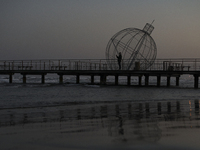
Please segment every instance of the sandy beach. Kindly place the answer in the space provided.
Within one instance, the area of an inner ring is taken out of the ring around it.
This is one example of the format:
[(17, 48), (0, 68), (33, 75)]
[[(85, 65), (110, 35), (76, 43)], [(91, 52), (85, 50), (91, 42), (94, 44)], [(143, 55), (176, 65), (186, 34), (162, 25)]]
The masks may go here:
[(64, 149), (71, 150), (94, 149), (159, 149), (199, 149), (200, 145), (198, 141), (200, 128), (199, 130), (199, 100), (181, 100), (177, 101), (173, 100), (165, 100), (157, 101), (147, 101), (133, 102), (129, 101), (109, 102), (100, 102), (74, 103), (63, 105), (58, 105), (43, 107), (15, 108), (9, 109), (7, 108), (1, 109), (1, 120), (0, 133), (1, 149), (8, 150), (13, 149), (17, 150), (28, 149), (32, 150), (37, 149), (47, 149), (52, 150), (56, 149), (60, 150)]

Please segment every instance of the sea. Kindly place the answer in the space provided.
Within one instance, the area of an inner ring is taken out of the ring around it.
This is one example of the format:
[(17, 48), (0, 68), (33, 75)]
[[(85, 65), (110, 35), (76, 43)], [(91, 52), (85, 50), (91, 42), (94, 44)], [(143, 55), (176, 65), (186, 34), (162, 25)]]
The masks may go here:
[[(108, 150), (139, 150), (148, 149), (152, 150), (163, 149), (174, 149), (179, 150), (187, 149), (196, 150), (200, 148), (199, 136), (200, 130), (200, 110), (199, 112), (200, 94), (199, 89), (194, 89), (194, 76), (186, 75), (180, 77), (180, 85), (176, 87), (176, 80), (171, 78), (171, 87), (166, 86), (166, 78), (162, 76), (160, 88), (156, 86), (157, 78), (150, 77), (149, 86), (138, 86), (138, 78), (134, 77), (131, 78), (131, 85), (127, 87), (127, 77), (119, 77), (119, 85), (114, 85), (114, 77), (107, 77), (107, 85), (99, 85), (99, 76), (95, 77), (94, 85), (90, 85), (90, 76), (80, 76), (80, 84), (76, 84), (76, 76), (64, 76), (63, 84), (59, 84), (59, 80), (58, 75), (45, 75), (45, 84), (41, 84), (41, 76), (33, 75), (27, 76), (27, 83), (23, 84), (23, 80), (20, 74), (13, 75), (13, 83), (9, 83), (9, 76), (0, 74), (0, 144), (2, 150), (21, 150), (26, 149), (33, 150), (37, 149), (60, 150), (99, 150), (103, 149)], [(144, 83), (144, 78), (141, 82)]]

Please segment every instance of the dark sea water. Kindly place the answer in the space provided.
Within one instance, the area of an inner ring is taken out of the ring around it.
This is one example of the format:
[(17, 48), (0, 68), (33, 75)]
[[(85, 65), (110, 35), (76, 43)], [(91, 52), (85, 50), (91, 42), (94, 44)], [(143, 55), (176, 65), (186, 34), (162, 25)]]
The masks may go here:
[[(1, 76), (0, 79), (0, 141), (1, 149), (56, 149), (70, 150), (95, 149), (125, 149), (129, 150), (142, 149), (199, 149), (200, 145), (199, 141), (200, 135), (200, 115), (199, 108), (200, 94), (199, 89), (193, 89), (193, 78), (186, 76), (180, 79), (180, 88), (173, 85), (175, 81), (172, 80), (172, 87), (165, 87), (165, 79), (162, 79), (161, 87), (152, 86), (148, 87), (143, 87), (133, 86), (137, 83), (137, 79), (132, 79), (132, 86), (125, 86), (125, 79), (121, 78), (119, 86), (107, 85), (88, 85), (89, 79), (82, 76), (80, 84), (75, 84), (75, 77), (64, 77), (64, 84), (58, 84), (58, 80), (56, 76), (50, 76), (46, 78), (45, 84), (40, 84), (40, 77), (30, 76), (27, 80), (27, 84), (22, 84), (22, 80), (20, 76), (14, 77), (12, 84), (9, 84), (7, 76)], [(156, 85), (156, 79), (152, 78), (150, 81), (152, 85)], [(107, 80), (112, 84), (113, 77)]]

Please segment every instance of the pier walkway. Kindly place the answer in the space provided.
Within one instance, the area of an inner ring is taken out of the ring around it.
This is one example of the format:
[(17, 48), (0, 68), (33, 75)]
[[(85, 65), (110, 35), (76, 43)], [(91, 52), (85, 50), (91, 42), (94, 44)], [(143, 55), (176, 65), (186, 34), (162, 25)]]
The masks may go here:
[[(100, 76), (99, 84), (107, 84), (107, 76), (114, 76), (115, 80), (114, 84), (118, 85), (119, 76), (127, 76), (127, 85), (131, 85), (131, 77), (134, 76), (138, 77), (138, 85), (141, 86), (143, 85), (148, 87), (149, 83), (149, 77), (153, 76), (157, 77), (157, 85), (155, 86), (160, 86), (161, 81), (161, 77), (166, 77), (166, 86), (170, 86), (170, 81), (171, 77), (176, 77), (176, 86), (179, 86), (179, 80), (182, 75), (193, 75), (194, 79), (194, 88), (199, 88), (200, 64), (200, 59), (156, 59), (153, 65), (147, 70), (140, 70), (140, 60), (136, 63), (135, 63), (132, 70), (125, 70), (126, 60), (122, 60), (122, 69), (118, 70), (117, 60), (108, 60), (115, 64), (111, 70), (108, 66), (105, 59), (79, 59), (81, 60), (73, 59), (62, 59), (58, 60), (0, 60), (0, 75), (9, 75), (9, 83), (13, 83), (12, 82), (13, 75), (17, 73), (23, 75), (23, 83), (26, 83), (26, 75), (41, 75), (41, 83), (45, 83), (45, 75), (50, 74), (57, 74), (59, 78), (59, 83), (63, 83), (63, 75), (76, 75), (76, 84), (80, 83), (80, 76), (85, 76), (83, 75), (91, 76), (91, 84), (94, 84), (94, 76)], [(142, 82), (142, 78), (145, 78), (143, 84)], [(141, 64), (142, 65), (146, 64)]]

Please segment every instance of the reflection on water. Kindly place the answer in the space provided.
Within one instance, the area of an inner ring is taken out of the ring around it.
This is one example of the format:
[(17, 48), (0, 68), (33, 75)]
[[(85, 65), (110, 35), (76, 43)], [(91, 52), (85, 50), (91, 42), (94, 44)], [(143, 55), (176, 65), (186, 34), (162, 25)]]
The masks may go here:
[(181, 101), (174, 101), (142, 102), (129, 102), (107, 103), (85, 103), (73, 105), (65, 105), (61, 106), (36, 108), (18, 109), (6, 109), (0, 110), (0, 128), (17, 126), (32, 124), (34, 129), (34, 124), (40, 123), (41, 126), (52, 126), (52, 123), (59, 123), (58, 132), (62, 134), (73, 134), (75, 135), (81, 133), (89, 134), (90, 133), (97, 133), (102, 130), (106, 130), (105, 136), (113, 137), (112, 138), (113, 141), (122, 142), (129, 142), (144, 141), (153, 143), (161, 141), (165, 137), (170, 137), (177, 136), (177, 138), (180, 138), (177, 133), (177, 129), (200, 129), (200, 124), (199, 120), (200, 116), (199, 109), (199, 100), (186, 100)]

